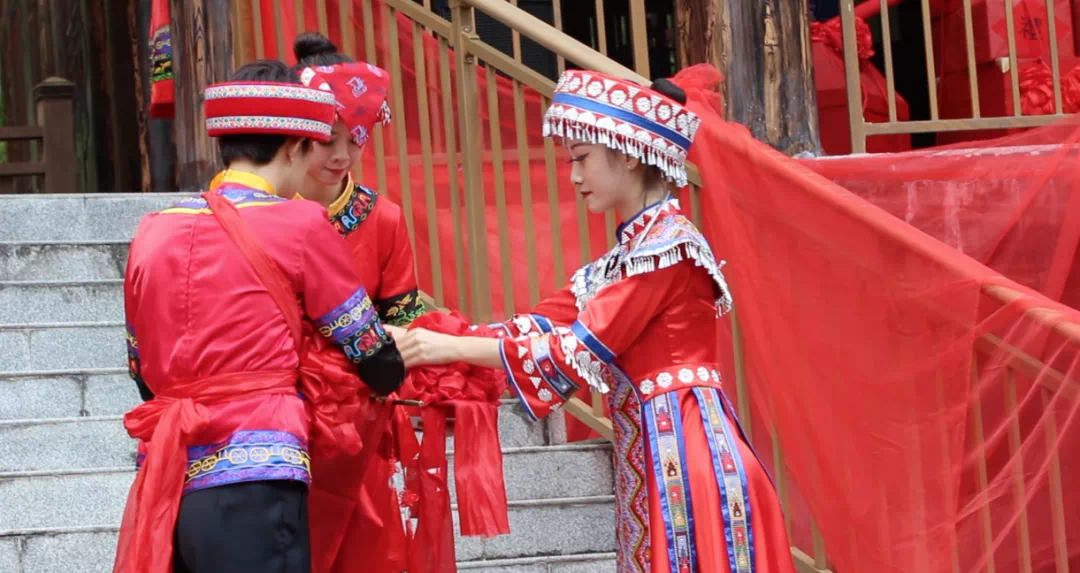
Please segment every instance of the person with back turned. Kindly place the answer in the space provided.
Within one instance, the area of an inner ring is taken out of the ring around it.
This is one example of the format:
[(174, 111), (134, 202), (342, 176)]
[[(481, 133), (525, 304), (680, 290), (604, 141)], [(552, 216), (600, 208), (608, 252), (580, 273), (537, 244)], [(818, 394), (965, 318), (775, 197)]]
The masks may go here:
[[(207, 130), (218, 142), (226, 168), (207, 192), (143, 218), (131, 245), (124, 287), (130, 372), (146, 401), (127, 414), (124, 423), (130, 435), (141, 440), (139, 469), (130, 494), (120, 534), (114, 573), (310, 572), (307, 489), (311, 481), (310, 450), (325, 443), (347, 450), (359, 447), (350, 412), (367, 391), (386, 396), (396, 390), (405, 377), (402, 360), (351, 264), (349, 249), (318, 202), (292, 200), (302, 186), (314, 142), (328, 142), (336, 111), (334, 94), (301, 86), (284, 63), (262, 60), (239, 68), (230, 82), (211, 86), (204, 92)], [(324, 355), (336, 345), (346, 375), (327, 380)]]

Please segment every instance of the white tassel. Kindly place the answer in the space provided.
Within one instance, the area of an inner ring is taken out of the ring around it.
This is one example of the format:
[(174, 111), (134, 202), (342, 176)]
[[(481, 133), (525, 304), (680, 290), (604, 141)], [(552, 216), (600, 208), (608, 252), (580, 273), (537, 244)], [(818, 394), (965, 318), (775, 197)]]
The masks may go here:
[(542, 133), (544, 137), (555, 137), (585, 141), (594, 144), (601, 144), (660, 169), (663, 174), (678, 187), (687, 186), (687, 177), (685, 167), (685, 152), (676, 148), (665, 150), (658, 149), (651, 144), (627, 137), (617, 132), (572, 120), (568, 120), (564, 115), (556, 115), (549, 110), (543, 124)]

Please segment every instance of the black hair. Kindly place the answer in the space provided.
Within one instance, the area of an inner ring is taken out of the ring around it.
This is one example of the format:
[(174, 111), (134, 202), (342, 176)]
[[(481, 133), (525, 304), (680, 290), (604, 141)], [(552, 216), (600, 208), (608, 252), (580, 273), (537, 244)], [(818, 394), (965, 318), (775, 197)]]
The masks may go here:
[(687, 95), (684, 90), (666, 78), (659, 78), (651, 84), (651, 89), (658, 92), (683, 105), (687, 103)]
[(327, 37), (317, 32), (305, 32), (295, 39), (293, 49), (297, 63), (292, 70), (297, 73), (306, 67), (313, 66), (333, 65), (355, 61), (346, 54), (342, 53)]
[[(265, 165), (271, 162), (280, 150), (289, 140), (290, 136), (274, 134), (237, 134), (218, 137), (218, 145), (225, 167), (238, 159), (246, 159), (258, 165)], [(299, 80), (285, 64), (276, 60), (259, 60), (241, 66), (231, 76), (231, 81), (260, 81), (299, 84)], [(304, 140), (305, 151), (310, 145), (310, 140)]]

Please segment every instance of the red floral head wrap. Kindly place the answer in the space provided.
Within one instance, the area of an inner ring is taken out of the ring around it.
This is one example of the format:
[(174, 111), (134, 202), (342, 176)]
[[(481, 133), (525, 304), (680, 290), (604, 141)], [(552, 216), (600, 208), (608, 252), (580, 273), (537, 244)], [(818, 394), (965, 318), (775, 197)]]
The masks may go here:
[(390, 77), (386, 71), (374, 65), (362, 62), (349, 63), (305, 68), (300, 75), (301, 82), (306, 86), (333, 92), (337, 100), (337, 114), (349, 128), (353, 141), (359, 146), (364, 146), (369, 139), (372, 128), (377, 124), (387, 125), (392, 119), (387, 99)]

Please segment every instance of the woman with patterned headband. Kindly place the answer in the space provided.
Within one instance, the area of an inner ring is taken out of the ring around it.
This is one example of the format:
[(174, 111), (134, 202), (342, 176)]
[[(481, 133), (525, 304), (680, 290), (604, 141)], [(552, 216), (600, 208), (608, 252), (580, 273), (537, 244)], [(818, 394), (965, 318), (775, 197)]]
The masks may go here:
[(323, 34), (308, 32), (299, 36), (294, 43), (294, 51), (298, 64), (293, 68), (305, 84), (314, 87), (313, 78), (317, 74), (324, 85), (334, 92), (339, 102), (338, 115), (330, 141), (315, 147), (303, 196), (322, 204), (328, 209), (331, 221), (350, 245), (356, 270), (372, 295), (381, 318), (388, 325), (406, 326), (426, 309), (419, 295), (412, 248), (409, 241), (404, 212), (387, 197), (354, 181), (351, 172), (360, 159), (376, 125), (388, 125), (392, 118), (387, 100), (391, 77), (386, 71), (364, 62), (356, 62), (340, 51)]
[(540, 304), (531, 314), (518, 316), (502, 325), (501, 340), (449, 336), (420, 329), (392, 331), (408, 367), (459, 361), (503, 369), (526, 412), (535, 420), (547, 416), (584, 385), (607, 395), (615, 439), (616, 532), (619, 573), (793, 573), (789, 545), (775, 488), (744, 436), (723, 387), (717, 353), (716, 319), (733, 306), (730, 292), (708, 242), (681, 211), (667, 184), (686, 185), (685, 158), (701, 120), (684, 106), (686, 95), (671, 82), (657, 82), (652, 89), (594, 72), (576, 70), (563, 73), (545, 118), (544, 135), (562, 139), (572, 159), (571, 178), (592, 213), (615, 210), (622, 219), (615, 248), (573, 274), (570, 285)]

